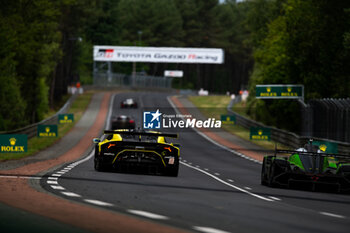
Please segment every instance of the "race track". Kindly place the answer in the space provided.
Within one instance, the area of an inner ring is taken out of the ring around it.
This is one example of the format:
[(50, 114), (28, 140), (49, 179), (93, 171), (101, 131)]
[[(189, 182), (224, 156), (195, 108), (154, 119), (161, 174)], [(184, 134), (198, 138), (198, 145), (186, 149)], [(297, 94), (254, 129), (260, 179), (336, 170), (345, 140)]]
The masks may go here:
[[(61, 168), (49, 174), (41, 182), (42, 187), (49, 192), (66, 199), (133, 216), (190, 231), (201, 232), (253, 232), (349, 232), (350, 226), (350, 195), (271, 188), (260, 185), (260, 176), (261, 164), (238, 156), (212, 143), (194, 131), (187, 131), (179, 134), (179, 138), (172, 141), (181, 144), (181, 162), (179, 174), (177, 178), (156, 175), (128, 174), (109, 172), (96, 172), (93, 167), (93, 156)], [(135, 92), (118, 94), (114, 96), (111, 115), (130, 115), (135, 118), (137, 126), (141, 126), (143, 109), (159, 109), (161, 113), (175, 114), (174, 110), (170, 104), (165, 93), (141, 93)], [(129, 97), (135, 98), (139, 105), (139, 109), (120, 109), (120, 102)]]

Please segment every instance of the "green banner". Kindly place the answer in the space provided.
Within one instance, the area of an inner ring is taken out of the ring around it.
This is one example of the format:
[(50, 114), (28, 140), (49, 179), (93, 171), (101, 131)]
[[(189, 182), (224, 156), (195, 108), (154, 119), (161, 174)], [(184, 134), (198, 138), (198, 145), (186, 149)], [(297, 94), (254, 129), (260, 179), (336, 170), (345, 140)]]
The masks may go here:
[(19, 134), (3, 134), (1, 135), (0, 136), (0, 153), (20, 153), (27, 152), (27, 142), (28, 140), (27, 135)]
[(280, 85), (273, 84), (269, 85), (256, 85), (256, 98), (261, 99), (294, 99), (303, 98), (304, 96), (304, 86), (302, 85)]
[(271, 130), (269, 128), (257, 127), (251, 127), (250, 130), (250, 139), (253, 140), (266, 140), (270, 141), (271, 139)]
[(73, 123), (74, 121), (74, 114), (59, 114), (58, 119), (58, 123), (61, 124), (66, 124)]
[(319, 146), (319, 149), (324, 152), (333, 154), (334, 153), (338, 153), (338, 144), (326, 141), (313, 141), (312, 144), (315, 145)]
[(38, 125), (37, 132), (37, 136), (40, 137), (57, 137), (58, 135), (58, 129), (57, 125)]
[(236, 117), (233, 115), (221, 115), (221, 120), (222, 124), (230, 125), (234, 125), (236, 122)]

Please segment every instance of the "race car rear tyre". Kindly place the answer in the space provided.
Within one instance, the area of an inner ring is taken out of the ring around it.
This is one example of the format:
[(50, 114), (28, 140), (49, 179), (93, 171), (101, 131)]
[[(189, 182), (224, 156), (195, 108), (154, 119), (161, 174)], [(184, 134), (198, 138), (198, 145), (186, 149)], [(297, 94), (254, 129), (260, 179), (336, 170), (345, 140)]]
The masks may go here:
[(262, 166), (261, 175), (261, 185), (268, 185), (267, 179), (266, 168), (266, 158), (264, 157)]
[(96, 171), (100, 172), (105, 170), (105, 168), (99, 159), (95, 158), (94, 163), (94, 167)]
[(174, 167), (170, 168), (167, 169), (166, 174), (167, 176), (176, 177), (178, 176), (179, 166), (179, 164), (175, 165)]
[(270, 168), (268, 179), (268, 186), (273, 187), (275, 186), (274, 178), (275, 176), (275, 166), (276, 166), (274, 161), (272, 161)]

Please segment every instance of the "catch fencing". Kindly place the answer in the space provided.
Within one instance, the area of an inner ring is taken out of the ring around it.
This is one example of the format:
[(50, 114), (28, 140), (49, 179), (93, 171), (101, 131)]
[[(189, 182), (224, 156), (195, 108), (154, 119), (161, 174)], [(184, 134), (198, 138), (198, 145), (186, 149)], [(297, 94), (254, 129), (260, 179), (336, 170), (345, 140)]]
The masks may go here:
[(311, 132), (311, 136), (325, 138), (334, 140), (338, 141), (349, 142), (350, 144), (350, 98), (345, 99), (328, 99), (310, 100), (308, 107), (312, 113)]
[(93, 85), (101, 87), (121, 87), (144, 88), (171, 88), (171, 84), (173, 79), (172, 77), (164, 77), (144, 75), (129, 75), (116, 73), (104, 72), (95, 72), (93, 76)]
[[(313, 127), (309, 127), (309, 129), (318, 129), (306, 136), (301, 136), (291, 132), (262, 124), (262, 123), (247, 118), (237, 113), (232, 110), (233, 105), (241, 101), (240, 96), (232, 100), (227, 107), (227, 111), (236, 117), (236, 124), (248, 129), (251, 127), (263, 127), (271, 129), (271, 139), (275, 141), (293, 148), (298, 148), (306, 143), (311, 137), (315, 140), (326, 141), (338, 144), (338, 153), (343, 154), (350, 154), (350, 142), (335, 140), (323, 136), (337, 136), (345, 138), (349, 137), (349, 126), (350, 121), (349, 110), (350, 99), (344, 100), (341, 101), (342, 105), (338, 104), (340, 103), (335, 104), (336, 100), (322, 100), (311, 102), (307, 110), (313, 112), (311, 119), (309, 117), (308, 121), (312, 121), (315, 123), (309, 122)], [(330, 124), (331, 126), (320, 127), (324, 124)], [(335, 130), (346, 131), (340, 133), (334, 132)], [(317, 107), (321, 104), (327, 107), (323, 108)], [(325, 110), (327, 117), (323, 118)], [(336, 122), (338, 119), (341, 122)], [(335, 121), (331, 123), (328, 121)]]

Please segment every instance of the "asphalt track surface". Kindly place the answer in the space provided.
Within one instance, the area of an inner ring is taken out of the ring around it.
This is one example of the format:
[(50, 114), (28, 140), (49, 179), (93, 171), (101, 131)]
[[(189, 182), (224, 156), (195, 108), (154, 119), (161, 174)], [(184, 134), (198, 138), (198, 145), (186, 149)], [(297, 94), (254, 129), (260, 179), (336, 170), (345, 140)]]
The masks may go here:
[[(187, 131), (180, 134), (179, 138), (171, 141), (181, 144), (181, 162), (179, 176), (175, 178), (157, 175), (133, 174), (110, 172), (96, 172), (93, 167), (93, 157), (91, 156), (48, 174), (48, 178), (41, 180), (41, 186), (49, 192), (70, 200), (125, 214), (190, 231), (219, 233), (228, 232), (349, 232), (350, 226), (350, 195), (272, 188), (260, 185), (260, 176), (261, 164), (240, 157), (210, 142), (205, 138), (194, 131)], [(135, 118), (137, 126), (141, 126), (142, 112), (146, 109), (160, 110), (160, 112), (168, 114), (176, 114), (164, 93), (122, 93), (114, 96), (111, 115), (130, 115)], [(134, 98), (139, 104), (139, 109), (120, 109), (120, 101), (130, 97)]]

